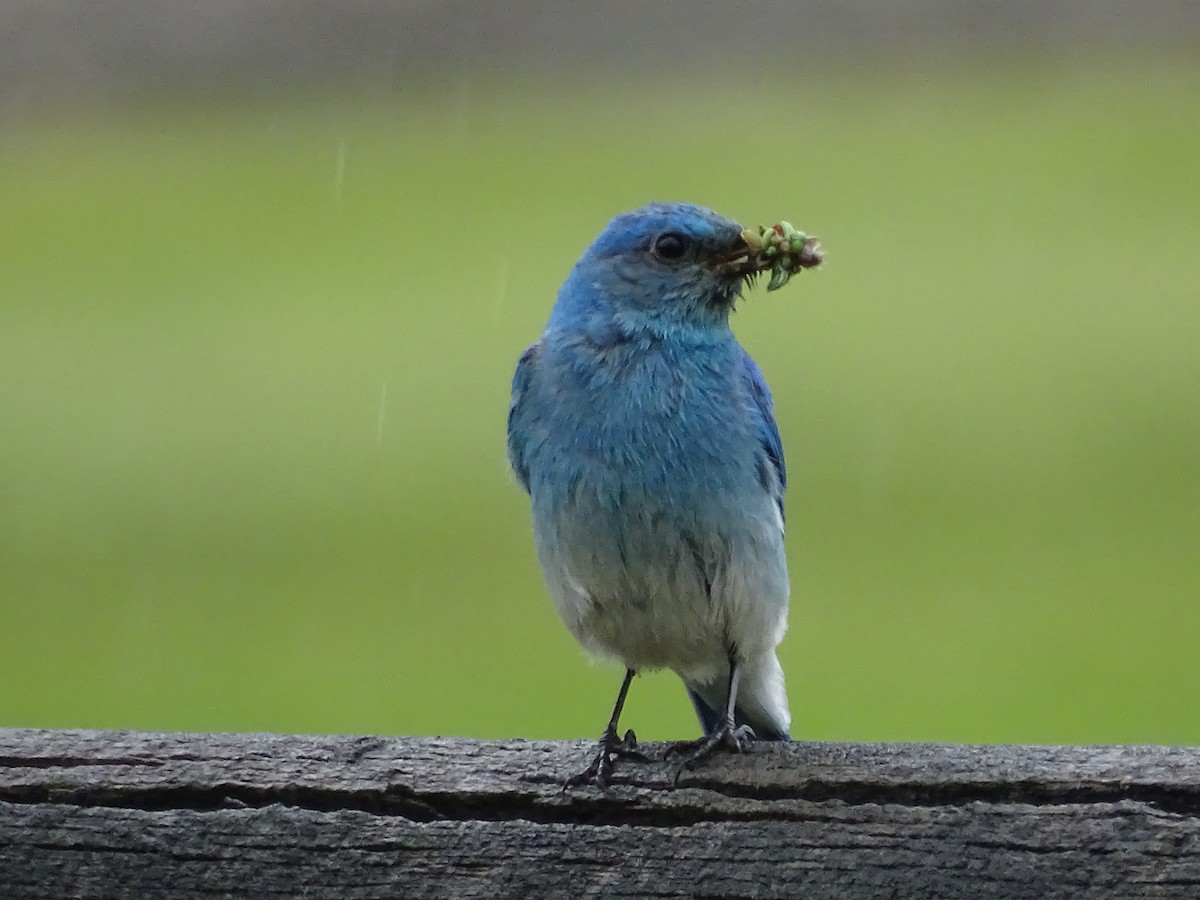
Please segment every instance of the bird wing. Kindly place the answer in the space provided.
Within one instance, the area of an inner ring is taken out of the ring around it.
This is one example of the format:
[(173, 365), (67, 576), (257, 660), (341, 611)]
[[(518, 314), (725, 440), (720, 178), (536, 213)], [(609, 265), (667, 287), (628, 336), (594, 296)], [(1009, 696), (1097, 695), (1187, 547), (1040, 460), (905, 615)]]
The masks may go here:
[(771, 492), (782, 518), (784, 514), (783, 497), (787, 482), (786, 466), (781, 438), (774, 415), (771, 394), (760, 369), (750, 356), (743, 351), (743, 376), (749, 393), (754, 401), (757, 412), (757, 427), (760, 446), (775, 475), (773, 483), (764, 478), (764, 488)]
[(529, 389), (537, 367), (541, 345), (539, 341), (526, 349), (519, 359), (513, 378), (507, 424), (507, 445), (509, 461), (518, 481), (527, 494), (530, 489), (530, 476), (525, 454), (530, 437), (529, 424), (525, 419)]
[[(735, 709), (735, 724), (750, 726), (760, 740), (789, 740), (788, 730), (790, 723), (782, 670), (773, 650), (742, 661), (742, 682)], [(781, 530), (783, 523), (783, 495), (786, 488), (786, 468), (780, 434), (775, 420), (771, 395), (760, 370), (750, 356), (742, 351), (742, 375), (745, 391), (752, 401), (750, 409), (759, 449), (757, 461), (759, 481), (778, 511)], [(723, 672), (706, 682), (684, 681), (705, 735), (720, 726), (727, 701), (727, 673)], [(779, 566), (784, 565), (780, 543)], [(781, 599), (783, 609), (786, 605), (786, 592)]]

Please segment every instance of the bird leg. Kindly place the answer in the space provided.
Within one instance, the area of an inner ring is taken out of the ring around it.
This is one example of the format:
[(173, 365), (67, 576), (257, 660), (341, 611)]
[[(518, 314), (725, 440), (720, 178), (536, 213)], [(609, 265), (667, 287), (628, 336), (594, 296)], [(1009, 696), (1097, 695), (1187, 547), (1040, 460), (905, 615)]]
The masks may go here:
[(690, 749), (691, 751), (681, 764), (676, 774), (676, 782), (684, 770), (690, 769), (719, 747), (723, 746), (734, 752), (746, 752), (756, 736), (752, 728), (748, 725), (737, 726), (735, 718), (736, 699), (741, 672), (739, 663), (731, 652), (727, 700), (725, 711), (722, 720), (713, 730), (697, 741), (686, 744), (681, 749)]
[(627, 730), (624, 737), (618, 737), (618, 722), (632, 680), (635, 674), (634, 669), (627, 669), (609, 722), (601, 738), (598, 753), (586, 769), (568, 779), (564, 785), (565, 789), (593, 782), (602, 789), (607, 787), (615, 766), (616, 758), (629, 758), (645, 762), (651, 758), (638, 749), (638, 743), (633, 730)]

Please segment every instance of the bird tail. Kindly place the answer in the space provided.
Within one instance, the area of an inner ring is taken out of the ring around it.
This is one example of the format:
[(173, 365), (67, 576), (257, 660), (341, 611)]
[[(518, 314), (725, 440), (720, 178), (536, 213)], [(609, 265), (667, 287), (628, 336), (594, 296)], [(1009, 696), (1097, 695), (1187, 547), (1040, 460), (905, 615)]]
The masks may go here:
[[(759, 740), (789, 741), (790, 718), (782, 669), (774, 652), (769, 652), (761, 658), (743, 662), (735, 708), (735, 724), (750, 726)], [(727, 703), (728, 673), (722, 673), (719, 677), (706, 683), (685, 682), (689, 696), (705, 734), (711, 733), (720, 724)]]

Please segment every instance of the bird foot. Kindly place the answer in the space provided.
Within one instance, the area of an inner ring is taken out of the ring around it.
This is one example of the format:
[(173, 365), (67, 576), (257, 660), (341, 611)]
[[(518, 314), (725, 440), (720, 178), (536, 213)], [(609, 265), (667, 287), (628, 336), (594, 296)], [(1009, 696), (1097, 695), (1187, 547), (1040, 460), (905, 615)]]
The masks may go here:
[(690, 751), (680, 764), (675, 776), (676, 783), (683, 772), (692, 768), (719, 748), (724, 748), (737, 753), (747, 752), (751, 744), (756, 738), (755, 731), (748, 725), (737, 726), (731, 721), (727, 721), (699, 740), (676, 745), (667, 752), (676, 753)]
[(638, 743), (633, 730), (627, 730), (623, 738), (619, 738), (614, 729), (608, 729), (600, 740), (600, 747), (595, 757), (586, 769), (568, 779), (563, 786), (563, 790), (591, 783), (602, 789), (607, 788), (618, 758), (647, 762), (651, 761), (651, 757), (639, 749)]

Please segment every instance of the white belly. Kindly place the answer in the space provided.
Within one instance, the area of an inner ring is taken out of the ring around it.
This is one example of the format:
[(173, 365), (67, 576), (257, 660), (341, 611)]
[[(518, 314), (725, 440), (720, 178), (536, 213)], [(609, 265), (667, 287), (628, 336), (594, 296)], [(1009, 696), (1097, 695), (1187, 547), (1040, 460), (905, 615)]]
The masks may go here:
[(761, 508), (724, 518), (720, 527), (707, 527), (684, 516), (642, 512), (618, 522), (564, 510), (534, 530), (539, 556), (550, 593), (565, 624), (589, 652), (616, 660), (635, 670), (670, 668), (688, 680), (704, 683), (726, 669), (730, 652), (749, 659), (774, 649), (786, 630), (788, 584), (781, 523), (775, 505), (765, 498)]

